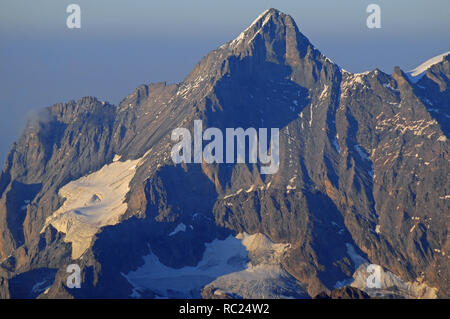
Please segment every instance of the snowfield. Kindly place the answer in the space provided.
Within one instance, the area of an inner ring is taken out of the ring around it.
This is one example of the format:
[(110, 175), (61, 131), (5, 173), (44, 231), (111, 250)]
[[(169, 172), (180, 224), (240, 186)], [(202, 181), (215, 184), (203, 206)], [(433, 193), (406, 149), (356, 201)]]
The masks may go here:
[(368, 288), (367, 281), (369, 274), (367, 270), (368, 263), (364, 263), (359, 266), (353, 275), (353, 279), (350, 285), (364, 291), (373, 297), (385, 297), (393, 293), (407, 298), (418, 299), (433, 299), (437, 298), (437, 289), (429, 286), (422, 282), (421, 278), (417, 278), (414, 282), (406, 282), (401, 279), (390, 271), (384, 271), (382, 267), (378, 265), (374, 265), (379, 269), (380, 277), (380, 288)]
[(123, 275), (133, 286), (133, 297), (139, 297), (139, 291), (150, 290), (156, 293), (159, 298), (200, 298), (201, 289), (208, 286), (222, 293), (232, 293), (247, 298), (263, 298), (298, 297), (302, 289), (299, 283), (280, 266), (281, 257), (290, 249), (290, 244), (275, 244), (266, 236), (259, 233), (252, 235), (245, 233), (240, 233), (236, 237), (230, 236), (224, 240), (215, 240), (207, 244), (202, 260), (196, 266), (177, 269), (166, 266), (159, 261), (158, 257), (151, 253), (144, 257), (145, 264), (136, 270)]
[(428, 60), (423, 63), (414, 69), (408, 72), (408, 73), (414, 82), (418, 81), (429, 68), (435, 64), (441, 62), (446, 55), (450, 54), (450, 51), (446, 51), (448, 52), (443, 53)]
[(370, 264), (366, 259), (358, 254), (355, 249), (350, 243), (346, 243), (347, 253), (355, 265), (356, 268), (352, 278), (337, 282), (334, 288), (338, 288), (349, 285), (366, 292), (372, 297), (385, 297), (394, 294), (408, 298), (417, 299), (432, 299), (437, 298), (437, 289), (429, 286), (422, 282), (421, 278), (417, 278), (415, 282), (406, 282), (401, 279), (390, 271), (385, 271), (380, 265), (372, 264), (379, 274), (380, 288), (369, 288), (367, 281), (369, 276), (373, 273), (373, 269), (368, 272), (368, 267)]
[(50, 224), (59, 231), (66, 234), (65, 241), (72, 243), (72, 258), (77, 260), (89, 247), (93, 237), (101, 227), (117, 224), (121, 215), (125, 213), (128, 205), (124, 203), (125, 197), (129, 190), (129, 184), (135, 174), (140, 159), (121, 162), (115, 156), (115, 161), (102, 167), (100, 170), (70, 182), (61, 188), (58, 193), (61, 197), (65, 198), (65, 203), (48, 218), (41, 232)]

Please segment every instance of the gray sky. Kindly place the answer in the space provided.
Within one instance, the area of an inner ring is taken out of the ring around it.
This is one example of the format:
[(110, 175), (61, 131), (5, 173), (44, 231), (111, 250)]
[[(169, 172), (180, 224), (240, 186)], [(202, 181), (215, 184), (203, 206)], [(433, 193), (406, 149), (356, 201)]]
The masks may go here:
[[(395, 64), (407, 70), (436, 55), (450, 50), (450, 1), (446, 0), (371, 0), (283, 0), (279, 1), (257, 0), (129, 0), (125, 1), (113, 0), (0, 0), (0, 164), (4, 161), (11, 144), (18, 136), (30, 111), (57, 103), (90, 95), (116, 104), (140, 84), (161, 81), (180, 82), (201, 58), (211, 50), (234, 38), (267, 8), (274, 7), (293, 16), (300, 29), (320, 51), (342, 67), (353, 72), (361, 72), (378, 67), (390, 74)], [(71, 2), (81, 6), (81, 29), (67, 29), (66, 24), (66, 8)], [(366, 8), (371, 2), (381, 6), (381, 29), (367, 29), (366, 24)]]

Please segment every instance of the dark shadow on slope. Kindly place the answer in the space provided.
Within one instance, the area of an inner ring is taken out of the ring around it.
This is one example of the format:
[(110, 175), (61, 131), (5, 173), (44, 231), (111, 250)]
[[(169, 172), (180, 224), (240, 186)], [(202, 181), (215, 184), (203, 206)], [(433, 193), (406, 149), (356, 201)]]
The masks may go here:
[(353, 272), (356, 268), (347, 252), (346, 243), (353, 245), (356, 251), (362, 255), (347, 229), (342, 216), (333, 202), (329, 197), (321, 193), (307, 193), (306, 196), (311, 213), (311, 222), (313, 239), (311, 243), (312, 247), (317, 255), (318, 263), (325, 268), (317, 273), (319, 278), (329, 289), (333, 289), (337, 281), (341, 281), (351, 276)]
[[(450, 82), (446, 76), (444, 83), (444, 79), (440, 79), (443, 83), (440, 84), (446, 86), (446, 90), (442, 92), (439, 84), (425, 76), (423, 76), (418, 83), (412, 84), (415, 95), (420, 99), (427, 109), (431, 117), (437, 121), (442, 131), (448, 139), (450, 136), (450, 88)], [(440, 76), (443, 76), (442, 72)]]
[[(267, 128), (267, 148), (270, 142), (271, 134), (271, 128), (278, 128), (280, 131), (290, 123), (298, 118), (299, 114), (310, 102), (307, 89), (290, 80), (292, 72), (291, 67), (266, 61), (255, 61), (255, 57), (246, 57), (242, 59), (234, 56), (228, 59), (229, 73), (224, 75), (216, 84), (214, 92), (218, 100), (214, 101), (207, 100), (204, 126), (220, 128), (224, 133), (227, 128), (241, 128), (245, 130), (249, 128)], [(219, 169), (219, 178), (224, 189), (229, 185), (235, 164), (220, 164)], [(245, 157), (248, 164), (248, 151)], [(224, 135), (224, 143), (228, 142)], [(246, 145), (246, 150), (248, 150), (248, 139)], [(256, 166), (260, 169), (261, 163)], [(236, 144), (235, 146), (235, 159), (236, 157)], [(224, 152), (224, 160), (226, 157), (226, 152)]]
[(26, 217), (27, 211), (27, 206), (41, 190), (43, 184), (24, 184), (13, 180), (10, 191), (6, 195), (6, 217), (7, 225), (15, 241), (17, 246), (23, 245), (24, 241), (23, 223)]
[(9, 280), (9, 287), (11, 298), (30, 299), (34, 299), (42, 293), (53, 284), (54, 279), (58, 269), (42, 268), (38, 268), (15, 276)]

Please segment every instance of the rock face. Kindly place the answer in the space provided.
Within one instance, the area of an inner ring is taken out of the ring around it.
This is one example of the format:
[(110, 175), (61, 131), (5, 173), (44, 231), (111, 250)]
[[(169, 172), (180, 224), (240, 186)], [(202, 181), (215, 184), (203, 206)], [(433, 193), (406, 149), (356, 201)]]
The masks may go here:
[[(376, 264), (394, 276), (390, 282), (421, 285), (409, 297), (450, 297), (450, 286), (448, 224), (449, 210), (450, 55), (445, 55), (420, 75), (412, 76), (396, 68), (391, 76), (377, 69), (363, 74), (352, 74), (342, 69), (320, 53), (299, 31), (292, 17), (270, 8), (237, 37), (205, 56), (182, 83), (171, 85), (163, 83), (140, 86), (117, 106), (89, 97), (49, 107), (30, 120), (20, 139), (12, 147), (0, 178), (0, 297), (46, 298), (139, 297), (199, 297), (212, 298), (285, 297), (304, 298), (350, 285), (379, 296), (365, 287), (361, 265)], [(261, 175), (257, 164), (173, 164), (170, 154), (172, 148), (171, 131), (179, 126), (193, 130), (194, 120), (202, 120), (204, 128), (280, 128), (280, 167), (275, 175)], [(82, 288), (72, 290), (66, 286), (66, 266), (74, 263), (81, 267)], [(341, 292), (347, 296), (359, 290), (345, 287)]]

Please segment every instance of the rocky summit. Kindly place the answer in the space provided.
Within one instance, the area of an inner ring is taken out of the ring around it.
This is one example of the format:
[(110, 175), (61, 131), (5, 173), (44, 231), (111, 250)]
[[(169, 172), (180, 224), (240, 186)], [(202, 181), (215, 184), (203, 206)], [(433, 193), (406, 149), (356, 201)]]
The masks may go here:
[[(359, 74), (347, 72), (325, 56), (301, 33), (292, 17), (274, 9), (266, 11), (235, 39), (212, 51), (199, 62), (183, 82), (170, 85), (159, 83), (140, 86), (117, 106), (90, 97), (50, 106), (31, 118), (19, 139), (11, 148), (0, 177), (0, 298), (309, 298), (319, 296), (426, 298), (450, 298), (449, 241), (450, 168), (449, 158), (450, 110), (450, 51), (409, 73), (396, 67), (390, 75), (377, 69)], [(174, 163), (171, 158), (173, 129), (184, 127), (193, 131), (194, 120), (201, 120), (204, 128), (279, 128), (279, 170), (274, 174), (261, 174), (258, 163)], [(81, 288), (69, 288), (67, 266), (77, 264), (81, 270)], [(379, 267), (379, 285), (374, 287), (367, 284), (369, 264)]]

